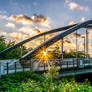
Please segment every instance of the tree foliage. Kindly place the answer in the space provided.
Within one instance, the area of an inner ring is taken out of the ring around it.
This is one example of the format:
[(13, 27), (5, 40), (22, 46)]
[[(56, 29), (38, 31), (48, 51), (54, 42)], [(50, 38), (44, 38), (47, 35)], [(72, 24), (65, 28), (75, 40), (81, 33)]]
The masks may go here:
[[(77, 58), (75, 57), (79, 58), (83, 58), (85, 55), (83, 51), (79, 51), (75, 52), (77, 51), (73, 51), (67, 52), (68, 51), (63, 51), (63, 58)], [(55, 47), (53, 51), (51, 52), (53, 57), (55, 58), (59, 58), (58, 59), (62, 57), (62, 53), (59, 49), (58, 47)]]
[[(21, 54), (21, 47), (17, 47), (17, 48), (9, 52), (5, 55), (4, 56), (0, 56), (0, 59), (17, 59), (21, 57), (20, 52)], [(7, 48), (11, 47), (11, 46), (15, 45), (15, 42), (13, 41), (14, 42), (10, 41), (7, 43), (4, 36), (0, 36), (0, 52), (6, 49)], [(23, 54), (22, 52), (23, 55), (27, 53), (30, 49), (25, 48), (27, 47), (22, 46), (22, 50)]]

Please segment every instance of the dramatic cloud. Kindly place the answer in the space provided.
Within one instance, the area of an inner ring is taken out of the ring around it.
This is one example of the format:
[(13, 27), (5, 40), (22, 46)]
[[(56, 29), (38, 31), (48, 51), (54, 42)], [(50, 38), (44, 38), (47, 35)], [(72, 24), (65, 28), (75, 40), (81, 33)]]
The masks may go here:
[[(31, 17), (30, 17), (23, 15), (13, 15), (9, 17), (5, 15), (0, 15), (0, 20), (2, 21), (0, 25), (2, 28), (0, 30), (1, 34), (0, 35), (2, 35), (6, 37), (8, 41), (9, 40), (14, 41), (17, 43), (21, 41), (31, 37), (40, 33), (44, 32), (49, 29), (50, 29), (49, 26), (49, 19), (46, 17), (42, 15), (35, 15)], [(39, 42), (42, 41), (42, 37), (40, 41), (40, 39), (40, 38), (37, 39), (31, 42), (32, 45), (36, 46), (42, 44)], [(26, 45), (27, 47), (31, 45), (29, 43), (28, 42)], [(19, 25), (21, 24), (25, 24), (27, 25)], [(11, 31), (10, 28), (13, 28)], [(20, 24), (18, 24), (19, 22)], [(3, 27), (3, 31), (2, 29)]]
[(16, 27), (15, 24), (11, 23), (8, 23), (4, 26), (11, 28), (15, 28)]
[(10, 16), (10, 20), (12, 20), (18, 23), (27, 24), (40, 24), (45, 26), (48, 27), (48, 18), (47, 17), (42, 15), (37, 15), (35, 14), (31, 17), (29, 17), (25, 15), (14, 15)]
[(69, 0), (65, 0), (67, 1), (65, 2), (69, 7), (71, 10), (77, 9), (80, 10), (88, 11), (89, 10), (88, 6), (83, 6), (74, 2), (70, 2)]
[(31, 18), (24, 15), (13, 15), (9, 17), (11, 18), (10, 19), (19, 23), (28, 24), (32, 24), (32, 19)]

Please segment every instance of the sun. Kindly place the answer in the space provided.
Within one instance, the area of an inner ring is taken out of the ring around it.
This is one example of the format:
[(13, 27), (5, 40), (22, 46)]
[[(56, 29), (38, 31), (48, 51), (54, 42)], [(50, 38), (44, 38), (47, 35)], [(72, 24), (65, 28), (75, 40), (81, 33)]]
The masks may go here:
[(43, 53), (45, 56), (47, 54), (44, 50)]

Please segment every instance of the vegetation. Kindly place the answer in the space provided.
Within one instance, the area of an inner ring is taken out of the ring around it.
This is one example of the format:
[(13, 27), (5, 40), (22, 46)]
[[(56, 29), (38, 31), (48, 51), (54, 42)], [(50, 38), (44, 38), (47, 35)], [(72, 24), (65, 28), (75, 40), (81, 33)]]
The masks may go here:
[[(0, 56), (0, 59), (15, 59), (20, 58), (21, 48), (21, 47), (19, 47), (9, 52), (4, 56)], [(15, 45), (15, 42), (13, 41), (14, 42), (10, 41), (8, 42), (10, 43), (7, 43), (4, 36), (0, 36), (0, 52), (6, 49), (7, 48), (11, 47), (11, 46)], [(30, 50), (31, 50), (31, 48), (29, 49), (25, 48), (27, 47), (22, 46), (22, 49), (23, 53), (22, 52), (23, 55), (29, 51)]]
[(58, 78), (57, 76), (59, 72), (58, 73), (59, 68), (57, 66), (57, 68), (52, 64), (48, 71), (46, 73), (42, 74), (34, 73), (30, 71), (31, 72), (22, 72), (14, 74), (12, 74), (5, 76), (7, 75), (2, 76), (2, 79), (0, 81), (0, 92), (92, 92), (92, 88), (91, 84), (87, 81), (86, 81), (82, 83), (78, 83), (73, 79), (71, 80)]
[[(0, 59), (12, 59), (17, 58), (15, 59), (20, 58), (21, 48), (21, 47), (17, 47), (17, 48), (11, 51), (4, 56), (0, 56)], [(0, 52), (7, 48), (11, 47), (11, 46), (15, 45), (15, 44), (14, 40), (13, 42), (9, 41), (9, 43), (7, 43), (5, 37), (4, 36), (0, 36)], [(77, 54), (78, 59), (79, 58), (80, 58), (84, 57), (84, 53), (82, 51), (74, 52), (75, 51), (68, 52), (64, 51), (63, 54), (64, 58), (75, 58)], [(48, 57), (49, 59), (51, 58), (55, 59), (53, 58), (59, 58), (57, 59), (61, 58), (61, 53), (58, 47), (55, 47), (53, 51), (49, 52), (48, 52), (50, 56)], [(23, 55), (27, 53), (28, 51), (32, 49), (33, 48), (27, 49), (26, 47), (22, 46), (22, 48)], [(39, 56), (39, 55), (33, 58), (38, 58), (43, 56)]]
[[(60, 68), (58, 67), (56, 68), (54, 64), (52, 64), (49, 66), (49, 70), (46, 73), (42, 74), (35, 73), (30, 71), (26, 72), (20, 72), (15, 74), (3, 75), (1, 79), (0, 80), (0, 92), (92, 92), (92, 88), (91, 84), (87, 81), (86, 81), (82, 83), (77, 83), (74, 79), (70, 80), (67, 79), (66, 81), (64, 78), (64, 80), (57, 77), (59, 73), (60, 72), (58, 72)], [(10, 52), (5, 56), (0, 56), (0, 59), (19, 58), (20, 56), (20, 47), (19, 47), (14, 50)], [(2, 35), (0, 38), (0, 51), (2, 51), (7, 48), (14, 45), (15, 43), (16, 42), (11, 42), (11, 41), (8, 43), (6, 43), (5, 39)], [(74, 52), (66, 53), (64, 50), (64, 57), (69, 58), (77, 57), (76, 56), (77, 53), (78, 57), (83, 57), (84, 54), (81, 52)], [(60, 54), (58, 49), (56, 47), (55, 50), (52, 51), (53, 54), (52, 54), (54, 58), (60, 58), (61, 56), (61, 54)], [(24, 53), (28, 52), (28, 50), (27, 48), (23, 47), (23, 54), (26, 54)]]
[[(14, 87), (14, 89), (20, 86), (21, 85), (23, 84), (21, 83), (27, 83), (29, 79), (30, 80), (35, 80), (35, 82), (39, 82), (38, 81), (42, 82), (44, 79), (44, 77), (39, 74), (34, 73), (30, 71), (28, 72), (19, 72), (15, 74), (5, 75), (4, 74), (0, 80), (0, 92), (3, 91), (5, 91), (9, 89), (9, 90), (13, 89)], [(11, 92), (12, 91), (10, 91), (10, 92)]]

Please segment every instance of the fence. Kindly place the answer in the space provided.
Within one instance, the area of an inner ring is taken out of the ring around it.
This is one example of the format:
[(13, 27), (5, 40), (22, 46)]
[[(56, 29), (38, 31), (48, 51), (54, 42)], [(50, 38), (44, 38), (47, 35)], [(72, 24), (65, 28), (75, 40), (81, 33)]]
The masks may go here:
[(48, 64), (52, 62), (55, 62), (53, 63), (57, 66), (61, 66), (62, 68), (62, 69), (77, 68), (85, 68), (91, 66), (92, 66), (92, 59), (90, 58), (84, 58), (86, 59), (78, 58), (80, 59), (72, 58), (66, 58), (68, 59), (64, 59), (63, 61), (60, 59), (48, 59), (50, 60), (46, 59), (42, 60), (43, 59), (40, 60), (36, 59), (26, 60), (25, 64), (21, 63), (23, 64), (20, 63), (18, 59), (4, 60), (0, 60), (0, 75), (10, 74), (11, 73), (15, 73), (21, 71), (28, 71), (32, 70), (35, 71), (39, 71), (48, 70)]

